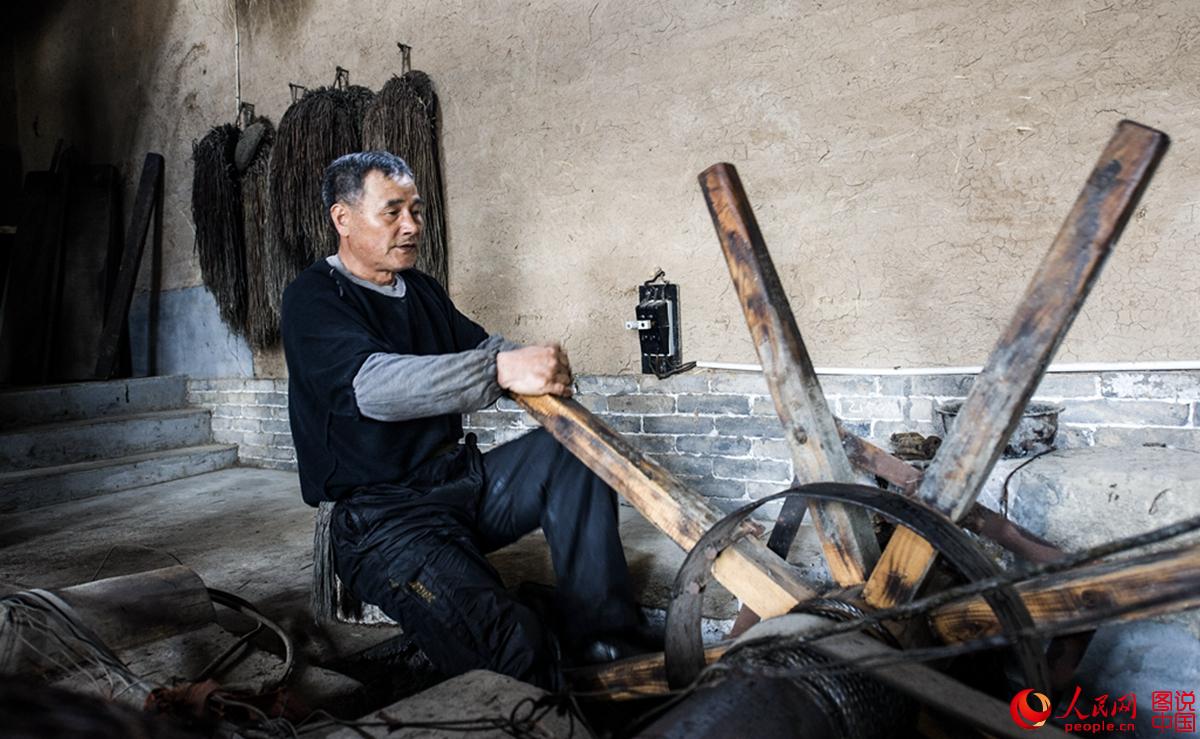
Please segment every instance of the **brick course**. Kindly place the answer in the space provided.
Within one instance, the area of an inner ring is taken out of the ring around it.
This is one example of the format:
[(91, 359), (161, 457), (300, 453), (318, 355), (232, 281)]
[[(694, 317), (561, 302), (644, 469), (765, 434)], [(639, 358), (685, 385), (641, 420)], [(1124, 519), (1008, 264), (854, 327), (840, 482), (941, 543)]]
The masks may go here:
[[(576, 398), (640, 449), (727, 510), (786, 487), (794, 468), (763, 377), (750, 372), (697, 371), (664, 380), (648, 376), (579, 376)], [(1035, 397), (1064, 405), (1058, 440), (1059, 447), (1142, 445), (1166, 445), (1200, 451), (1200, 371), (1165, 371), (1051, 374), (1043, 380)], [(847, 428), (886, 447), (889, 435), (900, 430), (934, 434), (933, 409), (937, 402), (964, 397), (975, 377), (967, 375), (876, 376), (863, 374), (821, 377), (830, 408), (843, 416)], [(189, 382), (189, 402), (212, 409), (212, 428), (216, 441), (238, 444), (241, 464), (294, 471), (296, 462), (287, 420), (287, 379), (214, 379)], [(537, 425), (511, 401), (503, 398), (494, 407), (466, 415), (465, 426), (486, 449), (524, 434)]]

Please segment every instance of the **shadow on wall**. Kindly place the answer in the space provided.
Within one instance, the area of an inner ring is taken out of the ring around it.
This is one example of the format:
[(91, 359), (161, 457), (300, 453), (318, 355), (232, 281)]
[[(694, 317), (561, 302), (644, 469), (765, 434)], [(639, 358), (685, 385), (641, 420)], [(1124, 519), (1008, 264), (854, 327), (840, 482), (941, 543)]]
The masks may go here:
[[(67, 0), (55, 3), (27, 4), (12, 12), (14, 27), (23, 29), (14, 40), (18, 95), (20, 139), (26, 169), (46, 167), (59, 137), (75, 145), (85, 158), (95, 162), (120, 163), (138, 158), (132, 150), (139, 125), (139, 112), (148, 110), (156, 64), (164, 63), (163, 53), (171, 23), (181, 6), (180, 0), (122, 0), (97, 4), (83, 0)], [(232, 31), (235, 11), (244, 44), (258, 32), (268, 28), (283, 35), (294, 29), (308, 14), (312, 0), (239, 0), (215, 3), (213, 12), (223, 13), (221, 24)], [(196, 44), (220, 43), (213, 39), (196, 39)], [(232, 32), (228, 40), (232, 52)]]
[(15, 42), (16, 59), (24, 61), (17, 68), (20, 138), (25, 166), (29, 169), (46, 168), (58, 138), (74, 144), (85, 159), (95, 162), (124, 162), (137, 128), (133, 112), (143, 110), (150, 91), (142, 82), (148, 78), (177, 2), (144, 0), (107, 3), (66, 2), (23, 6), (18, 23), (26, 30)]

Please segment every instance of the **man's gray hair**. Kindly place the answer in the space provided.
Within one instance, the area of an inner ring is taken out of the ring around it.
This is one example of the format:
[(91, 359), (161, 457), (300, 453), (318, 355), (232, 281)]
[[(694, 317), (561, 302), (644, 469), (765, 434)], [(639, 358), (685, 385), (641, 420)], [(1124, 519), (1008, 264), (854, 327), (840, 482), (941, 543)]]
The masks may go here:
[(377, 150), (347, 154), (336, 159), (326, 168), (322, 182), (322, 197), (326, 210), (338, 201), (351, 205), (357, 205), (363, 194), (365, 176), (375, 170), (392, 179), (414, 178), (412, 170), (404, 160), (390, 152)]

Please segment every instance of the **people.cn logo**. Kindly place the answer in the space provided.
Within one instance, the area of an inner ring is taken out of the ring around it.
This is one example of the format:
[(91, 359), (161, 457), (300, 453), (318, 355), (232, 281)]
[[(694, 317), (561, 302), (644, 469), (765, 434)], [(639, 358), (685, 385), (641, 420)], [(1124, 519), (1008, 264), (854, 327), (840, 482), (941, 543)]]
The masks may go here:
[[(1019, 692), (1010, 703), (1010, 713), (1013, 720), (1020, 728), (1030, 730), (1042, 727), (1051, 714), (1051, 702), (1047, 696), (1031, 689), (1026, 689)], [(1035, 708), (1030, 703), (1036, 704), (1040, 708)]]

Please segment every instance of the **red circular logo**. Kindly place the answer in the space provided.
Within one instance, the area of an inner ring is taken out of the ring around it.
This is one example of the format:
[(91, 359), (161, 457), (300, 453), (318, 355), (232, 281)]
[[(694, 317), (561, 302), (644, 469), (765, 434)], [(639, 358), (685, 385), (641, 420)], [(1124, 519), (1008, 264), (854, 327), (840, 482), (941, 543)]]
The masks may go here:
[[(1019, 692), (1010, 703), (1010, 713), (1013, 720), (1020, 728), (1029, 730), (1039, 728), (1044, 725), (1051, 713), (1051, 704), (1048, 696), (1030, 689), (1026, 689)], [(1031, 696), (1032, 702), (1038, 706), (1031, 705)]]

